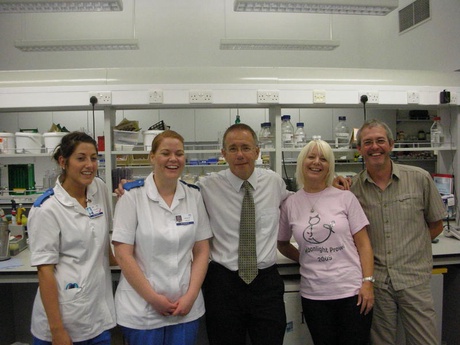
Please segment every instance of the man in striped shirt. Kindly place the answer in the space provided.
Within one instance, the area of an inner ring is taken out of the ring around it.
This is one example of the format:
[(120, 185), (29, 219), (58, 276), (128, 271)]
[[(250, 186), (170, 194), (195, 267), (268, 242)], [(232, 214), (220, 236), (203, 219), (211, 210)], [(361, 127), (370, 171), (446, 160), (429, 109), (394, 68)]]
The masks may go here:
[(437, 344), (436, 316), (430, 286), (432, 263), (431, 241), (442, 232), (442, 219), (446, 216), (446, 211), (438, 191), (429, 173), (418, 167), (396, 164), (390, 160), (390, 153), (394, 145), (392, 133), (386, 124), (377, 120), (371, 120), (362, 125), (357, 135), (357, 145), (367, 168), (354, 177), (351, 189), (359, 200), (370, 222), (368, 231), (374, 251), (375, 265), (375, 301), (371, 339), (371, 343), (376, 345), (395, 344), (398, 314), (402, 322), (406, 337), (406, 344)]

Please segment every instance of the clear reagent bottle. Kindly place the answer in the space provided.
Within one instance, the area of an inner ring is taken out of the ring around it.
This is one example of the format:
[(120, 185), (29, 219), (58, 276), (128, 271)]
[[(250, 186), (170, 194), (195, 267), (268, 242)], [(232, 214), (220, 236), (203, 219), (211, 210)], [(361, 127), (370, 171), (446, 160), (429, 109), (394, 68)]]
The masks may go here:
[(347, 125), (346, 120), (346, 116), (339, 116), (339, 121), (335, 129), (335, 147), (338, 149), (349, 149), (350, 135), (350, 131), (348, 126)]
[(306, 142), (306, 134), (304, 128), (304, 123), (302, 122), (298, 122), (296, 125), (297, 128), (296, 129), (294, 136), (295, 147), (297, 148), (301, 148), (305, 146)]
[(285, 148), (293, 148), (294, 146), (294, 129), (292, 124), (290, 120), (290, 115), (283, 115), (281, 118), (282, 122), (281, 126), (282, 142), (282, 147)]
[(261, 124), (261, 130), (259, 136), (259, 145), (261, 149), (273, 148), (273, 136), (271, 132), (271, 123), (269, 122), (265, 122)]
[(444, 141), (444, 136), (443, 129), (440, 122), (441, 118), (437, 116), (438, 117), (434, 117), (434, 121), (432, 125), (430, 130), (431, 146), (434, 147), (441, 147)]

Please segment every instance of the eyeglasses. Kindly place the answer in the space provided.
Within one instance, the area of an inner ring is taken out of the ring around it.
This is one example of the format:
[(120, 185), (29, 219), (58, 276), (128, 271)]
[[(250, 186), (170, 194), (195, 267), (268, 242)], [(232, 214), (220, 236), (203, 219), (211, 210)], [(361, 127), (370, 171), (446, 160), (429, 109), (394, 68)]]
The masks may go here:
[(230, 148), (225, 149), (225, 151), (231, 154), (236, 154), (240, 151), (243, 153), (249, 153), (255, 148), (252, 146), (243, 146), (239, 147), (233, 146), (228, 147)]
[(378, 145), (379, 146), (385, 145), (388, 141), (387, 140), (383, 138), (378, 138), (380, 139), (372, 140), (366, 140), (362, 142), (362, 145), (365, 147), (369, 147), (373, 145), (374, 143)]

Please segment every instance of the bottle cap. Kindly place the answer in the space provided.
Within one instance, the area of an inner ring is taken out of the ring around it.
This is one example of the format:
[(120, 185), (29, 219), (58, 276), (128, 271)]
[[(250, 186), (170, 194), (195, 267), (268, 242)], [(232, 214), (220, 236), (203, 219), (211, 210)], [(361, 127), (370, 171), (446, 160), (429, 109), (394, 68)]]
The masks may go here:
[(282, 115), (281, 119), (284, 120), (290, 120), (291, 116), (290, 118), (290, 115)]
[(339, 116), (339, 121), (346, 121), (346, 116)]
[(439, 121), (442, 119), (438, 116), (436, 116), (435, 118), (434, 116), (434, 121)]
[(295, 125), (298, 127), (304, 127), (304, 123), (303, 122), (299, 122)]

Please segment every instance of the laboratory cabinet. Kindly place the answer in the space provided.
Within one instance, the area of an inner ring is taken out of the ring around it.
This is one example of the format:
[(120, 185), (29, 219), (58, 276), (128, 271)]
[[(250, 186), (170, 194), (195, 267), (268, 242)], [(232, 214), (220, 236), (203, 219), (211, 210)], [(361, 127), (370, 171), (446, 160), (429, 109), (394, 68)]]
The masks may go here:
[[(260, 108), (255, 109), (247, 108), (206, 109), (198, 108), (176, 109), (173, 107), (169, 109), (108, 109), (96, 111), (94, 115), (88, 111), (67, 111), (0, 113), (0, 127), (2, 131), (14, 133), (23, 128), (37, 128), (40, 133), (47, 132), (52, 123), (58, 123), (70, 130), (83, 130), (105, 138), (105, 151), (100, 153), (99, 175), (105, 180), (111, 190), (113, 189), (112, 176), (112, 169), (119, 168), (129, 169), (132, 178), (141, 178), (147, 176), (151, 169), (148, 159), (148, 152), (144, 149), (142, 132), (160, 120), (183, 135), (186, 143), (187, 164), (183, 174), (196, 180), (200, 175), (226, 168), (226, 165), (200, 163), (210, 159), (217, 161), (220, 155), (221, 141), (225, 129), (233, 123), (238, 115), (243, 123), (249, 124), (258, 134), (262, 122), (271, 121), (274, 138), (274, 148), (261, 151), (270, 157), (269, 164), (258, 165), (274, 170), (287, 180), (294, 178), (296, 161), (300, 148), (290, 149), (281, 146), (280, 119), (281, 115), (290, 114), (292, 123), (304, 122), (308, 141), (314, 136), (319, 136), (333, 145), (334, 131), (339, 116), (346, 116), (349, 129), (359, 128), (365, 118), (362, 109), (358, 107), (348, 108), (339, 107), (323, 108)], [(402, 110), (396, 106), (382, 108), (368, 109), (366, 119), (376, 118), (385, 121), (391, 128), (397, 140), (393, 154), (396, 161), (406, 164), (418, 165), (432, 173), (451, 173), (446, 169), (452, 160), (456, 147), (451, 133), (447, 133), (444, 147), (438, 150), (434, 150), (424, 142), (416, 140), (398, 140), (396, 134), (404, 131), (411, 138), (410, 130), (403, 126), (409, 122), (409, 128), (426, 128), (428, 122), (424, 120), (406, 121)], [(30, 154), (1, 154), (0, 171), (1, 190), (8, 188), (8, 164), (34, 163), (36, 189), (40, 191), (47, 187), (46, 182), (47, 177), (56, 173), (56, 167), (50, 153)], [(124, 119), (138, 121), (141, 129), (138, 135), (138, 144), (133, 151), (115, 150), (112, 128)], [(357, 150), (351, 145), (349, 150), (334, 149), (337, 173), (347, 176), (353, 175), (363, 169), (363, 164), (357, 157)], [(456, 123), (456, 118), (449, 113), (443, 116), (444, 110), (433, 106), (430, 111), (433, 115), (441, 115), (446, 128)]]

